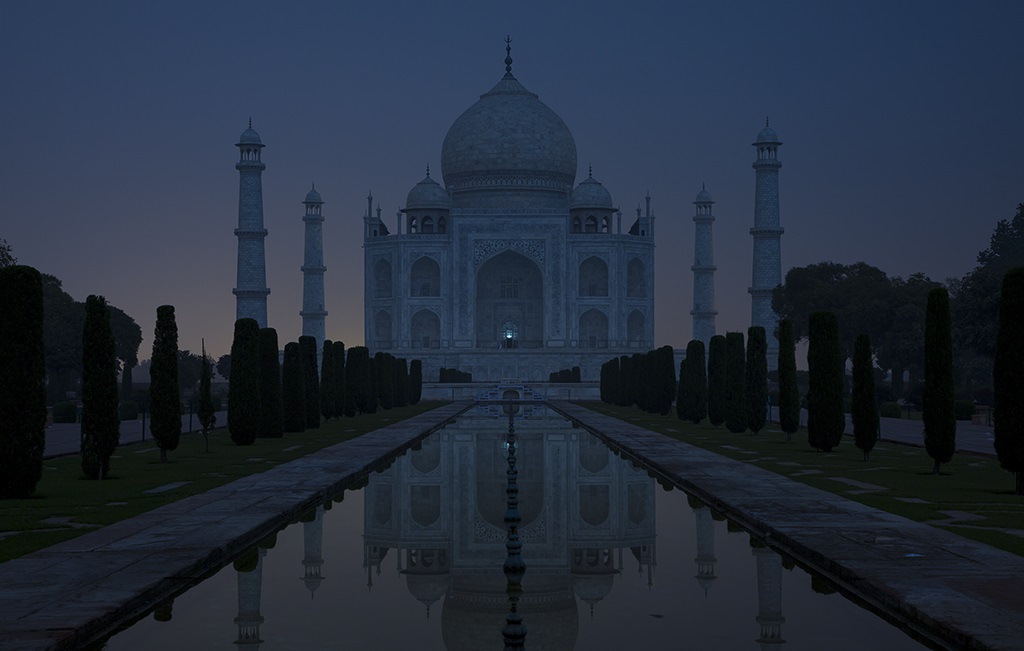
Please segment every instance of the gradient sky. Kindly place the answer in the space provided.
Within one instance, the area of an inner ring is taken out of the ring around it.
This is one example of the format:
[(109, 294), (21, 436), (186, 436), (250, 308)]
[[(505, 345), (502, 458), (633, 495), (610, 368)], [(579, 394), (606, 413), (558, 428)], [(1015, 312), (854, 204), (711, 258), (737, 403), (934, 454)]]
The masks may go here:
[(590, 166), (624, 212), (624, 225), (649, 189), (656, 220), (656, 345), (686, 346), (691, 330), (694, 197), (704, 181), (714, 198), (718, 332), (749, 326), (754, 176), (754, 140), (768, 115), (780, 138), (783, 270), (825, 260), (874, 264), (894, 276), (921, 272), (940, 280), (969, 272), (999, 219), (1010, 219), (1024, 196), (1024, 61), (1020, 48), (1024, 2), (609, 2), (296, 2), (22, 2), (4, 2), (0, 33), (0, 119), (7, 130), (0, 148), (0, 232), (21, 262), (57, 276), (76, 300), (99, 293), (135, 318), (145, 334), (139, 358), (149, 358), (157, 305), (176, 305), (180, 347), (198, 351), (201, 336), (213, 356), (229, 352), (234, 315), (238, 175), (236, 142), (250, 115), (265, 144), (264, 194), (270, 322), (284, 342), (300, 335), (303, 197), (313, 181), (324, 198), (327, 336), (356, 346), (363, 341), (361, 218), (371, 189), (389, 226), (428, 163), (440, 181), (440, 148), (449, 125), (503, 74), (505, 33), (513, 35), (514, 74), (564, 119), (577, 141), (580, 182)]

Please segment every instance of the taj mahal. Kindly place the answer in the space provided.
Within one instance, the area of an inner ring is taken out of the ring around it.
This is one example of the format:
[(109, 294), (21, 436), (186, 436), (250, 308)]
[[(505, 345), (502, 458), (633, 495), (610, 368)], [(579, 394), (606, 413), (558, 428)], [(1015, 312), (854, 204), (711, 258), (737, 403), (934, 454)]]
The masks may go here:
[[(434, 380), (443, 366), (471, 373), (475, 381), (545, 381), (552, 372), (579, 366), (582, 380), (597, 380), (601, 364), (614, 356), (644, 352), (654, 347), (654, 289), (655, 217), (649, 196), (625, 222), (608, 189), (589, 172), (579, 184), (576, 142), (564, 121), (513, 75), (510, 40), (506, 39), (505, 74), (456, 119), (442, 142), (440, 184), (428, 167), (389, 229), (370, 195), (362, 218), (364, 258), (364, 342), (368, 348), (422, 361), (424, 378)], [(752, 325), (764, 325), (769, 335), (769, 360), (776, 361), (776, 316), (771, 308), (771, 292), (781, 281), (778, 193), (778, 138), (767, 124), (757, 137), (756, 184), (753, 236)], [(263, 142), (250, 124), (238, 141), (240, 178), (236, 318), (251, 317), (266, 327), (266, 285), (261, 183)], [(716, 332), (711, 193), (702, 188), (694, 201), (693, 338), (707, 342)], [(313, 187), (306, 196), (302, 334), (324, 340), (324, 277), (321, 196)]]

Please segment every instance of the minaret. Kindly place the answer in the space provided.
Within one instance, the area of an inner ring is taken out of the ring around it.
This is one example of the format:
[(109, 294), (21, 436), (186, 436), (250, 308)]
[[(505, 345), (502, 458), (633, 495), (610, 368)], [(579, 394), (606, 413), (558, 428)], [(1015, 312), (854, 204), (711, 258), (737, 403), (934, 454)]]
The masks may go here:
[(775, 335), (779, 317), (772, 309), (772, 291), (782, 283), (781, 264), (781, 237), (784, 231), (780, 224), (778, 174), (781, 164), (777, 159), (778, 149), (781, 143), (766, 119), (766, 125), (753, 144), (757, 150), (757, 158), (753, 165), (756, 177), (754, 217), (754, 226), (750, 230), (753, 240), (752, 286), (748, 290), (752, 297), (751, 326), (764, 326), (767, 337), (767, 354), (769, 370), (777, 368), (778, 350), (778, 340)]
[(252, 651), (258, 651), (262, 641), (260, 637), (260, 625), (265, 621), (260, 612), (262, 580), (262, 561), (267, 552), (262, 548), (258, 548), (256, 567), (250, 571), (237, 571), (238, 613), (234, 621), (238, 627), (238, 637), (235, 643), (239, 649), (248, 649)]
[(706, 350), (710, 340), (715, 333), (715, 323), (717, 312), (715, 308), (714, 275), (716, 268), (714, 264), (712, 227), (715, 218), (712, 213), (713, 200), (702, 183), (702, 189), (697, 195), (695, 201), (696, 213), (693, 219), (695, 223), (695, 239), (694, 262), (691, 268), (693, 272), (693, 307), (690, 313), (692, 317), (692, 339), (703, 342)]
[(236, 319), (254, 318), (261, 328), (267, 326), (267, 297), (271, 291), (266, 286), (265, 245), (264, 241), (267, 234), (264, 224), (261, 174), (265, 167), (261, 160), (261, 150), (264, 146), (257, 132), (252, 129), (250, 118), (249, 126), (241, 135), (236, 145), (240, 151), (240, 161), (235, 165), (240, 174), (239, 193), (238, 228), (234, 231), (238, 241), (237, 268), (237, 285), (233, 290), (236, 300)]
[(714, 570), (717, 559), (714, 553), (714, 546), (715, 542), (713, 517), (710, 508), (705, 505), (694, 509), (697, 538), (697, 556), (695, 560), (697, 567), (697, 573), (696, 578), (706, 597), (716, 578)]
[(760, 627), (760, 634), (757, 640), (763, 651), (778, 651), (785, 642), (782, 636), (782, 626), (785, 621), (782, 612), (782, 559), (776, 552), (759, 541), (751, 540), (752, 552), (756, 560), (758, 600), (758, 613), (756, 620)]
[(323, 563), (322, 552), (323, 524), (323, 506), (317, 506), (313, 520), (303, 523), (304, 557), (302, 563), (304, 570), (304, 575), (302, 579), (312, 598), (324, 577), (321, 572)]
[(321, 212), (323, 202), (314, 185), (304, 199), (305, 211), (303, 218), (305, 226), (304, 262), (301, 268), (303, 275), (303, 302), (300, 314), (302, 321), (302, 335), (315, 337), (317, 346), (317, 352), (321, 350), (325, 336), (325, 318), (327, 314), (324, 308), (324, 274), (326, 270), (323, 261), (322, 226), (324, 219)]

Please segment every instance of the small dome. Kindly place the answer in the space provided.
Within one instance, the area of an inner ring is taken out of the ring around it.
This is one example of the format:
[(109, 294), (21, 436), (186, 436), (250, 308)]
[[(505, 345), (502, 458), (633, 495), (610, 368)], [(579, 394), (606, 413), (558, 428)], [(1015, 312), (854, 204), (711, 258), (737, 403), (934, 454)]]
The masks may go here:
[(696, 196), (694, 203), (713, 203), (712, 197), (702, 185), (702, 189)]
[(770, 143), (781, 144), (776, 133), (766, 122), (765, 128), (758, 134), (756, 142), (754, 144)]
[(447, 191), (431, 178), (428, 171), (428, 175), (408, 192), (406, 203), (406, 210), (413, 209), (450, 209), (451, 201)]
[(321, 196), (315, 189), (315, 184), (307, 194), (303, 202), (304, 203), (315, 203), (322, 204), (323, 202)]
[(262, 145), (261, 139), (259, 135), (251, 126), (251, 121), (249, 126), (240, 136), (238, 144), (240, 145), (253, 144)]
[(598, 208), (613, 209), (613, 205), (611, 196), (607, 189), (599, 182), (595, 180), (592, 176), (588, 176), (584, 181), (577, 185), (570, 195), (570, 201), (569, 205), (570, 209), (579, 208)]

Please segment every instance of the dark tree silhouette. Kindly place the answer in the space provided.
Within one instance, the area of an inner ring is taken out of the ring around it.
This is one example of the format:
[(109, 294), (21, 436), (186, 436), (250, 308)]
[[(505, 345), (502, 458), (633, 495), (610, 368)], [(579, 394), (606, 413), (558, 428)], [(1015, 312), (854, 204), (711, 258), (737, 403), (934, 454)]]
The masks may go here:
[(765, 329), (759, 325), (748, 328), (748, 335), (745, 372), (746, 388), (747, 427), (755, 434), (765, 427), (768, 404), (767, 361), (767, 341)]
[(409, 365), (409, 382), (408, 401), (410, 405), (416, 405), (421, 400), (422, 390), (422, 362), (418, 359), (412, 359)]
[(274, 328), (260, 328), (258, 337), (259, 357), (260, 424), (257, 437), (266, 438), (280, 438), (284, 433), (281, 367), (279, 360), (279, 346), (277, 333)]
[(994, 425), (994, 445), (1001, 467), (1015, 475), (1015, 491), (1017, 495), (1024, 495), (1024, 267), (1017, 267), (1007, 272), (1003, 281), (999, 310), (999, 323), (993, 376), (995, 396)]
[(46, 410), (44, 338), (44, 305), (42, 276), (35, 268), (14, 264), (11, 259), (0, 270), (0, 351), (0, 499), (28, 497), (33, 494), (41, 477), (45, 438)]
[(680, 418), (698, 424), (707, 417), (708, 409), (708, 384), (705, 359), (705, 350), (703, 342), (696, 340), (691, 340), (687, 346), (686, 357), (680, 365), (679, 398), (681, 406)]
[(211, 386), (213, 371), (213, 360), (207, 356), (205, 349), (205, 339), (202, 339), (202, 363), (198, 403), (197, 408), (197, 414), (204, 438), (205, 451), (209, 453), (209, 434), (216, 422), (215, 407), (213, 402)]
[(255, 440), (260, 428), (260, 382), (259, 325), (255, 319), (243, 318), (235, 322), (233, 341), (231, 349), (231, 364), (229, 384), (228, 423), (231, 438), (238, 445), (251, 445)]
[(728, 332), (726, 336), (726, 366), (725, 423), (730, 432), (739, 433), (746, 431), (747, 427), (745, 360), (744, 338), (741, 332)]
[(722, 425), (726, 419), (726, 382), (727, 374), (726, 337), (722, 335), (714, 335), (709, 342), (708, 369), (708, 414), (709, 422), (716, 427)]
[(879, 427), (879, 416), (876, 404), (876, 397), (871, 345), (869, 336), (862, 334), (855, 341), (853, 364), (853, 376), (851, 410), (851, 417), (856, 447), (863, 452), (864, 461), (868, 461), (872, 450), (878, 437)]
[(320, 393), (320, 412), (325, 421), (329, 421), (332, 416), (339, 415), (334, 412), (335, 394), (335, 384), (334, 357), (332, 351), (333, 341), (325, 339), (323, 343), (321, 354), (322, 361), (321, 366)]
[(158, 306), (150, 370), (150, 421), (151, 433), (159, 448), (161, 462), (167, 462), (167, 452), (175, 450), (179, 444), (181, 429), (181, 405), (178, 378), (178, 337), (174, 307), (169, 305)]
[(808, 441), (813, 448), (829, 452), (840, 443), (845, 426), (845, 416), (843, 410), (843, 358), (840, 350), (837, 319), (833, 312), (815, 312), (809, 318), (808, 372), (809, 388), (807, 401), (808, 405)]
[(289, 433), (305, 432), (306, 426), (305, 383), (302, 352), (299, 342), (290, 342), (285, 345), (282, 374), (282, 386), (284, 417), (284, 432)]
[(346, 372), (347, 377), (346, 392), (350, 394), (355, 410), (362, 414), (367, 413), (376, 413), (377, 399), (372, 390), (372, 384), (369, 352), (367, 348), (362, 346), (349, 348), (347, 357)]
[(106, 300), (102, 296), (89, 295), (86, 300), (82, 347), (83, 351), (82, 370), (81, 466), (86, 477), (90, 479), (103, 479), (108, 475), (110, 459), (118, 444), (120, 436), (119, 429), (117, 367), (114, 338), (111, 330), (109, 309)]
[(797, 381), (795, 347), (792, 324), (789, 320), (785, 319), (780, 322), (779, 331), (779, 354), (778, 361), (779, 383), (779, 412), (780, 426), (786, 434), (787, 442), (791, 441), (793, 433), (798, 432), (800, 420), (800, 397)]
[(332, 346), (333, 363), (335, 375), (334, 412), (338, 417), (342, 416), (351, 417), (355, 415), (355, 411), (354, 402), (349, 401), (347, 390), (346, 367), (345, 361), (346, 357), (345, 344), (340, 341), (335, 341)]
[(307, 429), (315, 429), (320, 427), (320, 393), (316, 338), (311, 336), (300, 336), (298, 341), (302, 357), (304, 384), (305, 415), (306, 419), (305, 425)]

